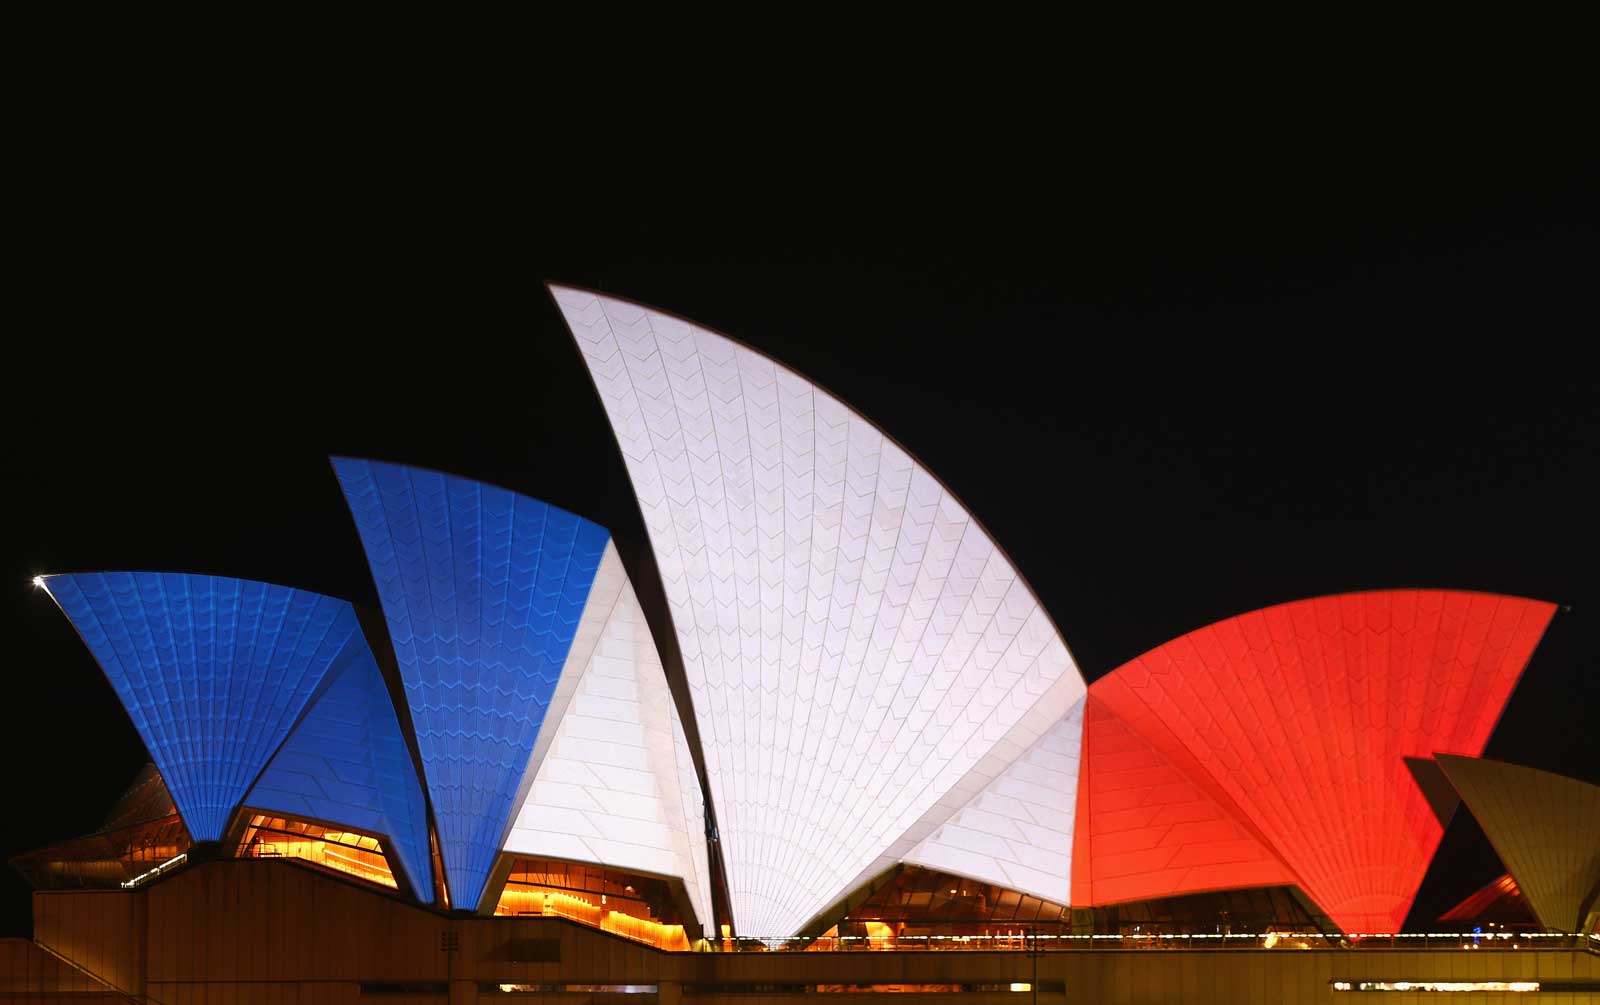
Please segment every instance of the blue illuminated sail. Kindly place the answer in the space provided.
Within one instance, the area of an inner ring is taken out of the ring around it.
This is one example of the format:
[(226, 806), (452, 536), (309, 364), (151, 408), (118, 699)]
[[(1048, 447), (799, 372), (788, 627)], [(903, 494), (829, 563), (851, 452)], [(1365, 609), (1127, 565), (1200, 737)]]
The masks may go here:
[(273, 759), (245, 801), (248, 806), (350, 827), (384, 836), (385, 849), (400, 865), (422, 901), (434, 898), (425, 801), (388, 689), (369, 649), (333, 675)]
[(600, 526), (541, 502), (471, 480), (392, 464), (337, 458), (333, 462), (365, 547), (402, 675), (436, 822), (452, 903), (459, 908), (475, 908), (492, 869), (529, 759), (572, 642), (609, 536)]
[(246, 792), (288, 734), (327, 675), (351, 661), (372, 658), (350, 604), (305, 591), (251, 581), (178, 573), (122, 572), (49, 576), (43, 582), (100, 664), (150, 752), (192, 837), (197, 841), (217, 841)]

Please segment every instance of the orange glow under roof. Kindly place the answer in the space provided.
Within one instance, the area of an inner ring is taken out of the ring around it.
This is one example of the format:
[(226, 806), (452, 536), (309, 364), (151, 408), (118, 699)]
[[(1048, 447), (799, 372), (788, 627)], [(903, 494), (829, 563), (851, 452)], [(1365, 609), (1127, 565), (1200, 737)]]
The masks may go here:
[(238, 849), (241, 857), (298, 859), (392, 889), (398, 888), (379, 839), (368, 835), (333, 829), (317, 824), (289, 818), (255, 814)]

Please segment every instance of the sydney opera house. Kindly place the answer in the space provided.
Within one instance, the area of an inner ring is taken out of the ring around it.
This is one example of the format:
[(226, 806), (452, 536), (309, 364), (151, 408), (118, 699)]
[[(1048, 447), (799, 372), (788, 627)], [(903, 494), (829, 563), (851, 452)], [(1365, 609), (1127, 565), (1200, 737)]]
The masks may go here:
[[(149, 750), (150, 762), (96, 833), (12, 859), (35, 888), (33, 940), (0, 941), (0, 998), (164, 1002), (773, 1002), (814, 994), (918, 1002), (1328, 1002), (1392, 991), (1395, 1000), (1600, 1000), (1600, 788), (1480, 756), (1556, 610), (1542, 600), (1431, 588), (1286, 600), (1176, 637), (1087, 685), (1062, 634), (999, 543), (913, 454), (805, 377), (737, 342), (661, 311), (579, 289), (552, 289), (615, 434), (648, 535), (648, 553), (622, 554), (606, 528), (540, 501), (448, 473), (338, 456), (331, 463), (368, 561), (380, 610), (284, 586), (176, 572), (64, 572), (38, 580), (95, 658)], [(1406, 930), (1419, 885), (1453, 813), (1473, 814), (1507, 873), (1443, 918)]]

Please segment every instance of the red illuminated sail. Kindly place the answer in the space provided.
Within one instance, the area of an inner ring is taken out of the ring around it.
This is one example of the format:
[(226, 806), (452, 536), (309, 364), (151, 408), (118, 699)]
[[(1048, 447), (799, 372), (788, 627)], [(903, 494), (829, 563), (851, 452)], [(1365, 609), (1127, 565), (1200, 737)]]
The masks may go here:
[[(1289, 603), (1235, 617), (1182, 636), (1126, 664), (1091, 687), (1091, 700), (1115, 716), (1274, 852), (1304, 891), (1348, 932), (1398, 931), (1443, 831), (1403, 759), (1441, 752), (1478, 756), (1555, 608), (1549, 603), (1481, 593), (1406, 590), (1351, 594)], [(1230, 863), (1194, 861), (1172, 894), (1213, 888)], [(1103, 899), (1099, 847), (1086, 862), (1095, 902)], [(1105, 778), (1093, 739), (1085, 741), (1086, 778)], [(1099, 816), (1091, 781), (1089, 813)]]

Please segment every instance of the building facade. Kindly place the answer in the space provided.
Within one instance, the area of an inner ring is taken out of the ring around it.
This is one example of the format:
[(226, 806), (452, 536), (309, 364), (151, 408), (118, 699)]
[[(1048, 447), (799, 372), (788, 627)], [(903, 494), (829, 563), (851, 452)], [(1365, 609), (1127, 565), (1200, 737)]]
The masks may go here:
[[(581, 290), (553, 287), (624, 458), (648, 535), (649, 561), (631, 564), (666, 601), (652, 619), (609, 532), (578, 515), (472, 479), (384, 462), (332, 459), (371, 569), (379, 610), (283, 586), (183, 573), (67, 573), (38, 580), (83, 637), (146, 743), (153, 763), (97, 834), (14, 861), (39, 889), (35, 943), (8, 947), (12, 968), (78, 967), (117, 989), (165, 1001), (262, 994), (460, 1001), (496, 994), (629, 996), (740, 1002), (801, 993), (879, 991), (966, 1002), (1027, 992), (1053, 1000), (1258, 1000), (1139, 996), (1146, 981), (1194, 989), (1236, 979), (1281, 989), (1274, 1001), (1326, 1000), (1338, 981), (1416, 981), (1497, 960), (1488, 970), (1580, 986), (1589, 976), (1597, 862), (1559, 794), (1474, 765), (1556, 609), (1545, 601), (1449, 590), (1389, 590), (1294, 601), (1230, 618), (1168, 642), (1088, 684), (1049, 614), (982, 523), (911, 453), (824, 389), (736, 341), (664, 312)], [(1522, 932), (1516, 948), (1397, 942), (1459, 791), (1495, 838), (1543, 811), (1538, 840), (1508, 837), (1502, 853), (1550, 935)], [(1545, 793), (1541, 811), (1494, 797), (1508, 788)], [(1552, 840), (1573, 861), (1543, 868)]]

